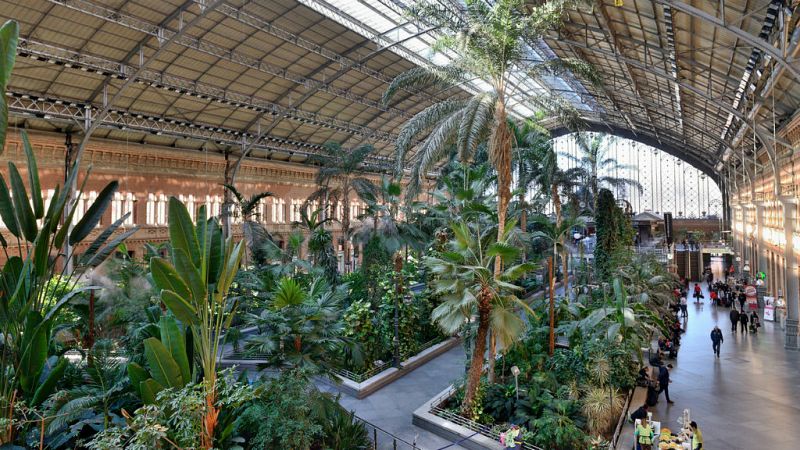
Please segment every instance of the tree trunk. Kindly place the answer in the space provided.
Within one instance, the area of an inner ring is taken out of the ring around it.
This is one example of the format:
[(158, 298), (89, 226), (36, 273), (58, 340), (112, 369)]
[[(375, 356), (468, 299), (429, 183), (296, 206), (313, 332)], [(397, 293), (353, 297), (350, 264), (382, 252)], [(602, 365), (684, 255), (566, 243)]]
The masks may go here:
[(569, 302), (570, 298), (569, 287), (568, 262), (569, 254), (569, 250), (566, 245), (563, 245), (564, 249), (563, 256), (563, 284), (565, 296)]
[(343, 204), (342, 227), (343, 244), (342, 247), (344, 255), (344, 273), (350, 273), (350, 253), (349, 249), (350, 243), (350, 206), (349, 193), (345, 191), (343, 198), (344, 206)]
[(554, 325), (555, 327), (555, 298), (554, 261), (554, 257), (550, 257), (548, 261), (549, 275), (550, 280), (549, 285), (550, 294), (549, 311), (549, 346), (548, 350), (549, 356), (553, 356), (554, 352), (555, 344)]
[[(222, 225), (223, 236), (226, 238), (232, 235), (231, 216), (230, 218), (231, 210), (231, 205), (233, 202), (232, 192), (228, 189), (223, 189), (224, 193), (224, 198), (221, 212), (220, 213)], [(233, 186), (234, 180), (234, 165), (230, 158), (230, 152), (226, 151), (225, 156), (224, 183)]]
[[(214, 431), (218, 422), (219, 410), (216, 406), (216, 391), (214, 385), (212, 384), (210, 389), (206, 394), (206, 410), (203, 419), (203, 428), (201, 434), (201, 447), (205, 449), (210, 450), (214, 448)], [(209, 382), (216, 383), (213, 379)]]
[(490, 328), (489, 333), (489, 347), (487, 377), (489, 383), (495, 383), (496, 381), (495, 371), (496, 357), (497, 352), (496, 349), (496, 334), (493, 329)]
[[(498, 175), (498, 228), (497, 241), (500, 242), (504, 237), (508, 205), (511, 199), (511, 151), (513, 140), (513, 136), (507, 124), (507, 116), (503, 96), (500, 95), (496, 104), (494, 128), (490, 140), (490, 156)], [(490, 344), (490, 378), (494, 380), (494, 356), (496, 352), (496, 341), (492, 338)], [(501, 257), (496, 257), (494, 268), (494, 277), (499, 278), (502, 272), (503, 263)], [(487, 305), (490, 311), (492, 305)]]
[[(521, 192), (519, 195), (519, 201), (521, 210), (520, 217), (520, 228), (522, 232), (527, 232), (527, 210), (525, 202), (525, 193)], [(523, 247), (522, 258), (523, 262), (527, 260), (527, 254), (526, 247)]]
[(478, 328), (476, 336), (466, 384), (465, 394), (461, 410), (462, 415), (468, 418), (472, 419), (472, 409), (475, 399), (483, 368), (484, 356), (486, 349), (486, 341), (490, 323), (491, 301), (491, 294), (487, 289), (483, 289), (478, 309)]
[(554, 183), (551, 186), (551, 193), (556, 219), (556, 227), (560, 226), (562, 218), (561, 217), (561, 213), (562, 207), (558, 190), (558, 185)]

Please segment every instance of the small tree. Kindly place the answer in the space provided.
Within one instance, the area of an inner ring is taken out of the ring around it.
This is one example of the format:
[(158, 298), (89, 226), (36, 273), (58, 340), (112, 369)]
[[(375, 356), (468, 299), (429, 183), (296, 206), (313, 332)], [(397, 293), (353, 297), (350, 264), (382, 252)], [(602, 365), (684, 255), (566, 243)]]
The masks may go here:
[[(442, 303), (433, 310), (432, 318), (445, 333), (455, 333), (471, 320), (473, 314), (477, 312), (478, 327), (470, 363), (461, 414), (470, 417), (483, 368), (486, 343), (490, 326), (505, 348), (509, 347), (524, 330), (524, 324), (519, 314), (515, 312), (516, 306), (532, 313), (528, 306), (513, 294), (522, 289), (512, 283), (536, 267), (529, 263), (514, 264), (520, 255), (520, 249), (511, 243), (512, 235), (517, 232), (513, 222), (509, 223), (498, 241), (495, 227), (483, 227), (478, 222), (458, 222), (452, 225), (453, 238), (449, 245), (449, 251), (442, 252), (439, 257), (426, 257), (424, 262), (436, 277), (435, 286), (436, 294), (442, 295)], [(497, 259), (504, 269), (499, 276), (494, 276), (494, 268)]]

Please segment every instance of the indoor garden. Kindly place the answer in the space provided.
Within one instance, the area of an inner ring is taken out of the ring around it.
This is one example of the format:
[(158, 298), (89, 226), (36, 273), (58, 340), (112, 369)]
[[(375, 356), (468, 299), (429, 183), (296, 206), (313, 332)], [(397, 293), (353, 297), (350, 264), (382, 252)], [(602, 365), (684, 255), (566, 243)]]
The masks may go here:
[[(396, 77), (385, 92), (384, 104), (391, 104), (399, 92), (461, 83), (466, 72), (489, 80), (490, 89), (466, 98), (437, 102), (409, 119), (398, 133), (396, 167), (367, 167), (374, 150), (369, 144), (348, 146), (330, 141), (315, 158), (317, 190), (300, 206), (290, 232), (279, 234), (263, 221), (258, 205), (274, 193), (242, 193), (234, 183), (218, 187), (230, 199), (217, 217), (202, 205), (194, 212), (174, 196), (168, 203), (168, 244), (148, 245), (146, 255), (129, 258), (125, 242), (137, 229), (124, 226), (126, 215), (111, 223), (101, 222), (120, 184), (111, 180), (79, 217), (75, 206), (91, 173), (75, 160), (60, 188), (46, 198), (34, 152), (23, 129), (24, 168), (11, 163), (0, 179), (3, 263), (0, 279), (0, 448), (70, 449), (373, 449), (367, 426), (318, 383), (363, 382), (447, 340), (459, 340), (466, 354), (463, 374), (453, 374), (453, 390), (432, 412), (445, 419), (469, 424), (492, 438), (516, 424), (527, 449), (607, 449), (654, 332), (660, 329), (676, 280), (662, 263), (633, 253), (634, 229), (609, 188), (642, 189), (634, 180), (596, 176), (610, 164), (602, 135), (577, 134), (583, 153), (570, 170), (562, 169), (541, 119), (553, 116), (580, 132), (579, 114), (568, 105), (537, 96), (529, 100), (541, 114), (523, 121), (509, 115), (506, 92), (510, 66), (542, 74), (569, 72), (596, 83), (593, 68), (580, 60), (528, 65), (520, 45), (561, 24), (563, 9), (572, 2), (552, 1), (522, 13), (522, 1), (504, 0), (490, 5), (467, 1), (468, 34), (443, 11), (423, 2), (407, 11), (411, 17), (424, 17), (444, 30), (439, 49), (464, 56), (439, 70), (413, 69)], [(18, 38), (17, 24), (8, 21), (0, 31), (0, 83), (5, 88), (11, 75)], [(594, 234), (597, 245), (587, 254), (579, 240)], [(4, 102), (0, 138), (6, 140), (8, 107)], [(349, 207), (355, 200), (367, 206), (356, 211)]]

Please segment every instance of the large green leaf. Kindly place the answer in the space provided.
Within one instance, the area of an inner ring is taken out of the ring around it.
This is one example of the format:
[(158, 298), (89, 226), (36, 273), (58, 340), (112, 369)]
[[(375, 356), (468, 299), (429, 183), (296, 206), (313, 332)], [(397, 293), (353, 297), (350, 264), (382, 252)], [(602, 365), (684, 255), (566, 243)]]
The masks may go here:
[(145, 357), (149, 367), (153, 379), (163, 386), (176, 388), (181, 387), (185, 384), (178, 364), (171, 355), (167, 348), (156, 338), (151, 337), (144, 340), (145, 352)]
[(36, 160), (26, 131), (22, 129), (21, 133), (23, 145), (27, 160), (28, 166), (27, 168), (29, 181), (29, 185), (31, 192), (31, 198), (33, 205), (34, 214), (37, 219), (41, 219), (44, 215), (44, 205)]
[(222, 267), (224, 257), (223, 248), (224, 239), (222, 231), (219, 225), (215, 219), (211, 219), (206, 222), (205, 228), (208, 241), (208, 245), (207, 278), (210, 283), (216, 283), (219, 278)]
[(183, 336), (183, 332), (173, 317), (169, 316), (162, 316), (159, 324), (161, 341), (169, 351), (173, 358), (177, 363), (184, 381), (187, 382), (191, 380), (190, 366), (186, 352), (186, 345)]
[(184, 281), (175, 269), (169, 262), (162, 258), (155, 257), (150, 259), (150, 266), (151, 274), (156, 286), (160, 289), (172, 291), (182, 298), (187, 299), (191, 299), (191, 292)]
[(58, 382), (60, 381), (64, 374), (68, 365), (68, 360), (65, 358), (59, 358), (58, 361), (44, 380), (36, 390), (32, 400), (31, 401), (31, 406), (38, 406), (53, 393)]
[(118, 181), (115, 180), (108, 184), (98, 195), (94, 202), (75, 226), (69, 236), (69, 244), (74, 245), (80, 242), (89, 235), (92, 230), (97, 226), (108, 206), (109, 206), (118, 187)]
[(137, 226), (122, 233), (115, 238), (86, 261), (82, 261), (82, 264), (88, 267), (95, 267), (107, 259), (109, 255), (119, 247), (119, 245), (129, 237), (138, 231), (139, 227)]
[(25, 319), (25, 332), (20, 343), (21, 353), (19, 367), (17, 375), (21, 386), (24, 392), (31, 394), (36, 390), (39, 379), (39, 376), (44, 366), (47, 356), (49, 328), (44, 322), (40, 314), (34, 311), (29, 311)]
[(185, 206), (175, 197), (170, 197), (168, 206), (169, 214), (169, 228), (170, 242), (175, 250), (183, 250), (189, 257), (189, 261), (197, 267), (200, 265), (200, 251), (195, 228), (187, 211)]
[(161, 295), (161, 299), (173, 314), (180, 320), (186, 324), (191, 325), (197, 325), (199, 321), (196, 310), (189, 302), (172, 291), (166, 290), (162, 290)]
[(127, 371), (129, 379), (130, 379), (131, 385), (140, 397), (142, 396), (140, 384), (150, 378), (150, 375), (144, 367), (134, 362), (132, 362), (127, 365)]
[(10, 192), (4, 178), (0, 173), (0, 218), (2, 218), (3, 222), (10, 233), (16, 237), (21, 237), (17, 221), (14, 207)]
[(159, 392), (161, 392), (165, 387), (153, 379), (149, 377), (148, 379), (140, 383), (139, 388), (141, 395), (144, 404), (153, 404), (156, 402), (156, 398)]
[(208, 290), (208, 286), (205, 279), (202, 278), (199, 270), (190, 260), (184, 250), (175, 248), (173, 250), (173, 260), (175, 264), (175, 269), (181, 277), (186, 283), (189, 289), (192, 293), (192, 297), (194, 300), (194, 304), (200, 304), (205, 302)]
[(37, 234), (37, 226), (33, 211), (29, 202), (27, 191), (17, 168), (13, 162), (8, 162), (9, 172), (12, 193), (12, 197), (17, 218), (22, 233), (26, 240), (30, 242), (34, 242)]
[(16, 21), (10, 20), (5, 23), (0, 29), (0, 93), (2, 94), (0, 100), (0, 154), (3, 153), (6, 137), (8, 118), (8, 107), (5, 94), (8, 83), (15, 63), (16, 51), (18, 42), (19, 28)]
[(125, 220), (132, 214), (128, 212), (114, 222), (101, 232), (85, 251), (82, 256), (83, 261), (87, 261), (93, 257), (113, 234), (118, 229), (122, 226)]

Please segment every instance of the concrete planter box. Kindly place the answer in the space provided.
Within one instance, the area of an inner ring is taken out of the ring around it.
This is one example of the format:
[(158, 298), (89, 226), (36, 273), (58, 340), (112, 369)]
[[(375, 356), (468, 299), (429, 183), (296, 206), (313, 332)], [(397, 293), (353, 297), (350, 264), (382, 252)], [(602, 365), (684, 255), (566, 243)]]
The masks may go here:
[(430, 400), (426, 402), (413, 412), (412, 423), (417, 426), (433, 433), (451, 442), (457, 442), (459, 446), (472, 450), (502, 450), (502, 447), (498, 440), (492, 439), (471, 429), (435, 415), (432, 410), (440, 405), (450, 398), (455, 391), (452, 385)]
[(415, 369), (455, 347), (459, 345), (461, 339), (457, 337), (451, 337), (426, 349), (402, 362), (401, 369), (391, 367), (378, 373), (362, 382), (357, 382), (340, 375), (336, 375), (340, 382), (336, 383), (326, 378), (320, 378), (320, 380), (344, 393), (359, 399), (362, 399), (370, 395), (387, 385), (404, 376)]

